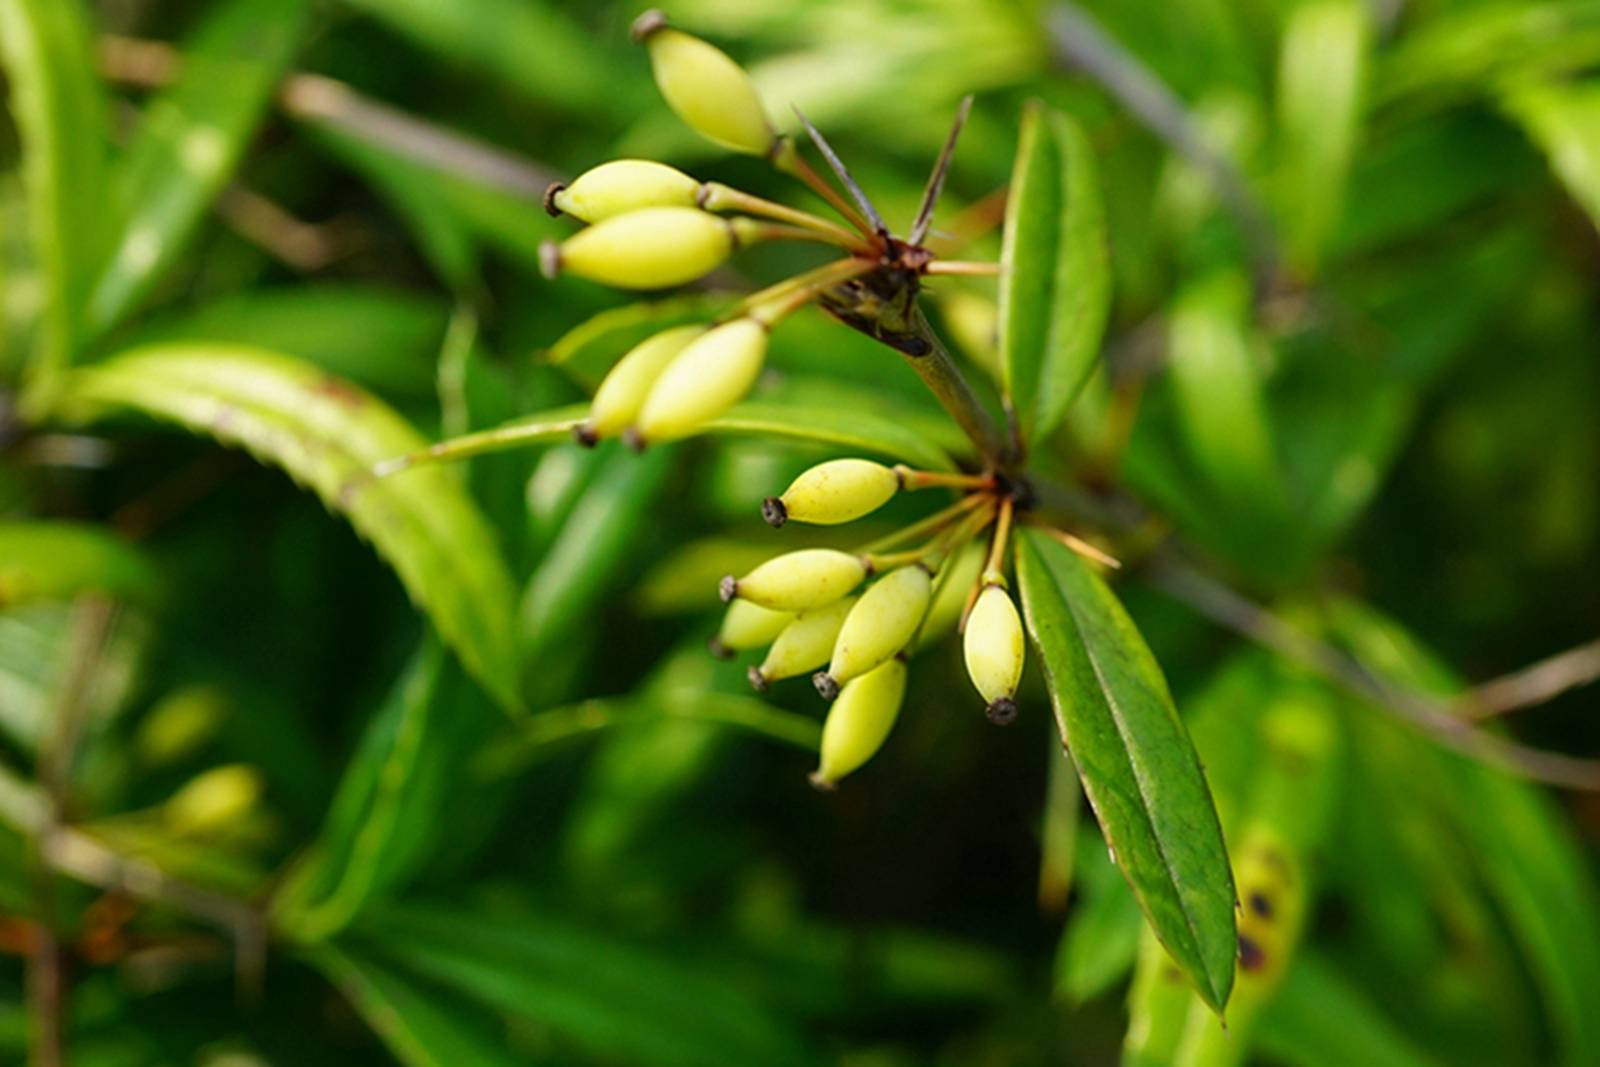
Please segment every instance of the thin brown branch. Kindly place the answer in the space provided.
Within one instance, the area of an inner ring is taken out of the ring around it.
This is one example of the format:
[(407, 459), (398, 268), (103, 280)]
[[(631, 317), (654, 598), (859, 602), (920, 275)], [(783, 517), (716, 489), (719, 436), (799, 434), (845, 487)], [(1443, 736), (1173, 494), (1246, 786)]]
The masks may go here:
[[(65, 1062), (65, 1016), (67, 989), (67, 978), (64, 954), (50, 922), (43, 915), (31, 928), (33, 943), (28, 958), (26, 979), (30, 1026), (30, 1064), (34, 1067), (61, 1067)], [(48, 878), (47, 872), (40, 872), (41, 877)], [(46, 895), (52, 892), (48, 889), (41, 889)]]
[(237, 233), (292, 269), (305, 273), (319, 271), (353, 250), (353, 243), (334, 226), (314, 224), (301, 220), (275, 201), (236, 181), (224, 189), (217, 199), (216, 210), (221, 219)]
[(1145, 574), (1156, 586), (1218, 624), (1318, 674), (1326, 680), (1421, 730), (1440, 744), (1469, 757), (1545, 784), (1587, 791), (1600, 791), (1600, 761), (1572, 757), (1531, 747), (1481, 730), (1473, 721), (1459, 715), (1455, 703), (1391, 685), (1344, 651), (1299, 631), (1259, 605), (1177, 557), (1171, 550), (1159, 553), (1150, 562)]
[[(378, 145), (419, 165), (452, 174), (535, 201), (542, 201), (545, 189), (558, 177), (551, 169), (519, 155), (463, 135), (374, 100), (333, 79), (314, 74), (292, 73), (283, 81), (278, 102), (287, 116), (302, 121), (324, 124), (367, 143)], [(110, 35), (99, 38), (98, 62), (101, 72), (112, 81), (151, 89), (168, 84), (180, 74), (182, 58), (176, 49), (164, 42)]]
[(1479, 720), (1543, 704), (1568, 691), (1600, 680), (1600, 639), (1596, 639), (1478, 686), (1457, 701), (1457, 713), (1469, 718)]
[(1182, 100), (1147, 66), (1107, 32), (1088, 12), (1068, 0), (1051, 5), (1046, 26), (1060, 64), (1092, 78), (1158, 138), (1208, 177), (1242, 233), (1255, 266), (1258, 294), (1265, 295), (1275, 289), (1283, 257), (1270, 218), (1238, 168), (1209, 144)]

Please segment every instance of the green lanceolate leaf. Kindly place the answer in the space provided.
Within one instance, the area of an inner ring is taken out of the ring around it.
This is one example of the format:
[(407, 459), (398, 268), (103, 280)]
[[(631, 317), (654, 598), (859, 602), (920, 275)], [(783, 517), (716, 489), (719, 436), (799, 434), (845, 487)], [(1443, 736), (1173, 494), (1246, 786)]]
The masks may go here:
[(1564, 84), (1538, 85), (1519, 89), (1508, 96), (1505, 107), (1544, 150), (1555, 173), (1596, 225), (1600, 227), (1600, 82), (1590, 80), (1576, 85)]
[(1295, 7), (1285, 28), (1281, 47), (1278, 86), (1278, 116), (1280, 136), (1280, 201), (1287, 243), (1295, 267), (1305, 276), (1311, 275), (1340, 217), (1348, 173), (1359, 126), (1369, 33), (1367, 5), (1356, 0), (1320, 0)]
[(1062, 114), (1035, 103), (1025, 112), (1006, 214), (999, 289), (1002, 385), (1028, 441), (1048, 435), (1059, 423), (1093, 368), (1109, 311), (1111, 292), (1103, 210), (1091, 147), (1082, 131)]
[(120, 167), (119, 180), (127, 212), (108, 264), (95, 289), (89, 310), (91, 329), (107, 329), (130, 311), (180, 254), (207, 207), (229, 179), (296, 50), (309, 6), (308, 0), (231, 0), (215, 7), (183, 49), (179, 79), (148, 102), (139, 132)]
[(539, 671), (538, 657), (560, 650), (573, 625), (594, 612), (600, 598), (612, 591), (620, 570), (647, 525), (669, 467), (672, 450), (656, 448), (639, 457), (614, 443), (568, 516), (526, 586), (520, 608), (521, 632), (531, 671)]
[(761, 1064), (770, 1067), (816, 1063), (798, 1034), (735, 983), (693, 969), (617, 934), (586, 928), (521, 909), (501, 915), (455, 908), (410, 905), (385, 911), (361, 927), (389, 959), (486, 1006), (547, 1028), (605, 1062), (687, 1067), (711, 1063)]
[(437, 735), (437, 718), (455, 709), (443, 709), (449, 662), (437, 642), (429, 638), (368, 725), (343, 777), (317, 841), (305, 854), (274, 900), (279, 927), (300, 941), (321, 940), (343, 928), (377, 895), (391, 886), (427, 835), (420, 830), (440, 809), (438, 790), (449, 787), (445, 776), (428, 770), (444, 754)]
[(1042, 660), (1063, 743), (1069, 748), (1105, 837), (1154, 931), (1209, 1005), (1220, 1011), (1231, 989), (1237, 948), (1233, 881), (1217, 816), (1197, 757), (1154, 658), (1117, 599), (1084, 560), (1043, 533), (1025, 529), (1018, 543), (1017, 568), (1027, 626)]
[(59, 521), (0, 521), (0, 607), (8, 608), (29, 601), (70, 599), (82, 593), (98, 593), (124, 599), (151, 600), (161, 587), (153, 567), (135, 549), (99, 526)]
[(486, 1013), (464, 1010), (458, 998), (442, 997), (436, 987), (403, 974), (357, 950), (322, 946), (307, 955), (310, 962), (337, 986), (399, 1061), (409, 1067), (456, 1067), (467, 1064), (495, 1067), (522, 1062), (503, 1048), (494, 1018)]
[(261, 461), (280, 467), (346, 516), (394, 568), (410, 594), (479, 682), (509, 708), (519, 704), (513, 639), (514, 596), (511, 579), (492, 531), (458, 479), (444, 469), (421, 470), (391, 479), (372, 479), (370, 469), (383, 458), (415, 452), (426, 443), (408, 423), (370, 394), (307, 363), (264, 350), (225, 345), (175, 344), (128, 351), (75, 373), (69, 384), (75, 415), (88, 419), (112, 409), (132, 409), (248, 450)]
[(1367, 1067), (1428, 1067), (1436, 1062), (1408, 1037), (1403, 1021), (1389, 1017), (1329, 963), (1313, 954), (1304, 954), (1296, 960), (1260, 1022), (1259, 1047), (1277, 1060), (1306, 1067), (1345, 1067), (1355, 1063)]
[(1179, 424), (1192, 457), (1221, 502), (1229, 508), (1239, 525), (1271, 520), (1283, 511), (1282, 485), (1257, 367), (1252, 355), (1249, 330), (1250, 286), (1242, 275), (1220, 271), (1184, 289), (1170, 315), (1168, 365), (1178, 404)]
[[(1600, 1044), (1600, 1018), (1591, 1010), (1593, 989), (1600, 988), (1600, 953), (1572, 948), (1600, 944), (1600, 890), (1580, 842), (1549, 797), (1528, 783), (1494, 769), (1440, 752), (1409, 736), (1418, 748), (1414, 760), (1429, 759), (1440, 763), (1442, 795), (1435, 801), (1452, 824), (1453, 837), (1464, 843), (1480, 877), (1499, 907), (1540, 989), (1543, 1008), (1564, 1064), (1582, 1064)], [(1460, 682), (1405, 628), (1356, 601), (1339, 601), (1334, 606), (1335, 628), (1367, 667), (1399, 688), (1446, 698), (1460, 691)]]
[(84, 314), (95, 272), (99, 269), (106, 234), (104, 170), (108, 139), (105, 99), (93, 69), (89, 26), (80, 0), (0, 0), (0, 57), (8, 83), (10, 108), (22, 141), (22, 167), (32, 238), (45, 289), (38, 351), (29, 367), (30, 401), (34, 407), (47, 406), (57, 380), (82, 336)]

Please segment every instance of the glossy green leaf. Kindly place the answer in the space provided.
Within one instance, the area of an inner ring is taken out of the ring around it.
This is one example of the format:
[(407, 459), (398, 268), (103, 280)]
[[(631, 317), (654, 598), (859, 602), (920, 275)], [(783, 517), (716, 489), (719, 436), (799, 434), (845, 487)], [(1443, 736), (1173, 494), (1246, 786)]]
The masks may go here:
[(458, 998), (442, 995), (436, 986), (412, 978), (356, 949), (322, 946), (306, 955), (342, 992), (399, 1061), (407, 1067), (497, 1067), (526, 1061), (510, 1054), (490, 1028), (496, 1025), (487, 1014), (464, 1010)]
[(45, 286), (44, 303), (37, 353), (29, 368), (32, 404), (47, 407), (60, 375), (82, 338), (85, 312), (95, 274), (100, 269), (107, 233), (105, 175), (108, 131), (105, 99), (93, 68), (89, 25), (81, 0), (0, 0), (0, 52), (9, 88), (9, 105), (22, 142), (22, 169), (35, 254)]
[(127, 211), (104, 274), (100, 277), (89, 308), (90, 327), (97, 331), (108, 328), (132, 311), (181, 254), (209, 205), (230, 179), (297, 48), (310, 5), (308, 0), (230, 0), (213, 6), (183, 49), (178, 79), (147, 102), (139, 132), (120, 163), (116, 178)]
[(1002, 384), (1027, 439), (1044, 438), (1057, 426), (1094, 367), (1110, 307), (1111, 293), (1103, 208), (1092, 150), (1083, 132), (1066, 116), (1036, 103), (1025, 110), (1005, 222), (999, 304)]
[(1596, 225), (1600, 227), (1600, 83), (1593, 80), (1574, 84), (1531, 85), (1513, 92), (1507, 97), (1506, 108), (1521, 124), (1546, 153), (1552, 170)]
[(1120, 603), (1085, 561), (1045, 534), (1025, 529), (1017, 544), (1017, 568), (1027, 626), (1041, 660), (1064, 744), (1069, 748), (1103, 832), (1152, 927), (1208, 1004), (1220, 1011), (1232, 986), (1236, 941), (1233, 882), (1217, 816), (1196, 755), (1155, 660)]
[(1294, 266), (1306, 277), (1313, 274), (1341, 214), (1349, 169), (1357, 140), (1363, 104), (1362, 97), (1370, 34), (1368, 6), (1360, 0), (1318, 0), (1294, 7), (1283, 32), (1278, 71), (1279, 183), (1277, 188), (1288, 250)]
[(518, 706), (511, 580), (492, 531), (457, 479), (443, 469), (418, 470), (393, 479), (373, 480), (368, 474), (378, 460), (419, 450), (425, 442), (403, 419), (369, 394), (304, 362), (263, 350), (227, 345), (172, 345), (132, 350), (75, 373), (69, 385), (77, 415), (88, 417), (128, 408), (245, 449), (264, 462), (279, 466), (348, 518), (395, 569), (405, 587), (469, 670), (507, 707)]
[(1408, 1036), (1405, 1021), (1386, 1016), (1380, 1006), (1317, 954), (1304, 954), (1294, 963), (1274, 1000), (1260, 1020), (1259, 1046), (1276, 1060), (1304, 1067), (1427, 1067), (1438, 1062)]
[(152, 566), (136, 549), (100, 526), (60, 521), (0, 521), (0, 608), (38, 600), (67, 600), (84, 593), (98, 593), (117, 598), (151, 601), (159, 592), (160, 581)]
[(800, 1038), (735, 984), (679, 965), (669, 954), (651, 951), (634, 940), (521, 911), (504, 915), (439, 907), (411, 906), (389, 910), (363, 928), (389, 959), (496, 1010), (546, 1026), (590, 1054), (619, 1062), (685, 1067), (724, 1062), (784, 1066), (816, 1063)]

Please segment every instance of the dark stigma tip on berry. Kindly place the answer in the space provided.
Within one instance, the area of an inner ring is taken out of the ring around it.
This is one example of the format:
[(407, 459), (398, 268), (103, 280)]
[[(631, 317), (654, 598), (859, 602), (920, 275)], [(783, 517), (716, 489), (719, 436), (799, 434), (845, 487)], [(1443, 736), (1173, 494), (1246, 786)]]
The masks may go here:
[(1001, 698), (988, 705), (985, 711), (986, 716), (991, 723), (998, 726), (1008, 726), (1014, 723), (1018, 716), (1018, 708), (1016, 702), (1009, 698)]

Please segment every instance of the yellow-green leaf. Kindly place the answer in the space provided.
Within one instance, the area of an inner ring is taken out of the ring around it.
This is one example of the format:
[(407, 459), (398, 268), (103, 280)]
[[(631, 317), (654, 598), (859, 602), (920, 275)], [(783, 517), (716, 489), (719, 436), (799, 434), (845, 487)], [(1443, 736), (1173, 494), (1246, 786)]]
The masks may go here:
[(280, 467), (349, 519), (396, 571), (407, 590), (476, 679), (508, 708), (519, 705), (513, 636), (514, 596), (511, 578), (492, 530), (453, 472), (438, 468), (418, 470), (390, 480), (372, 480), (368, 471), (381, 459), (420, 450), (426, 442), (402, 417), (368, 393), (305, 362), (268, 351), (233, 345), (174, 344), (131, 350), (73, 373), (66, 386), (75, 417), (90, 418), (120, 409), (138, 411), (247, 450), (259, 460)]

